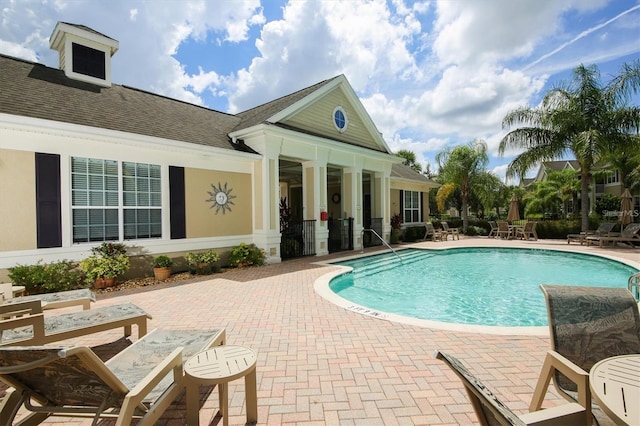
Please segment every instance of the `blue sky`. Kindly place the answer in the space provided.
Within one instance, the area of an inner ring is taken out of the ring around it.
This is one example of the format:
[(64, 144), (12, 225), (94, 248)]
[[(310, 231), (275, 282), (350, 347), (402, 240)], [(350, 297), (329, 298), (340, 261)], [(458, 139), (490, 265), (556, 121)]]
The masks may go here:
[(496, 147), (504, 134), (500, 123), (507, 112), (521, 105), (536, 105), (549, 87), (571, 77), (571, 72), (579, 63), (599, 65), (604, 82), (619, 70), (621, 64), (640, 58), (640, 2), (633, 0), (444, 0), (440, 1), (240, 0), (109, 0), (0, 0), (0, 52), (57, 68), (57, 53), (49, 49), (48, 39), (57, 21), (86, 25), (120, 42), (120, 49), (113, 58), (113, 81), (226, 112), (238, 112), (344, 73), (392, 150), (408, 149), (416, 153), (419, 161), (436, 169), (435, 156), (441, 149), (480, 138), (488, 141), (491, 170), (502, 178), (515, 151), (499, 158)]

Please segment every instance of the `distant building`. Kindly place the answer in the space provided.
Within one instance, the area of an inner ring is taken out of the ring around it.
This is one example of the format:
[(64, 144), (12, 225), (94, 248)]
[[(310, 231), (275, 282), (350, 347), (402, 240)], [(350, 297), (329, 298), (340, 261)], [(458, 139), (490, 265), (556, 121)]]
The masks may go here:
[[(591, 213), (596, 201), (606, 194), (621, 195), (625, 189), (622, 182), (619, 178), (619, 174), (618, 170), (611, 170), (606, 173), (604, 177), (593, 177), (589, 199), (589, 208)], [(544, 181), (547, 179), (549, 172), (570, 169), (580, 173), (580, 166), (577, 160), (562, 160), (558, 161), (552, 161), (542, 162), (535, 177), (531, 179), (524, 179), (519, 186), (527, 187), (534, 183)], [(634, 210), (640, 211), (640, 189), (636, 188), (632, 193), (634, 206)], [(569, 207), (573, 210), (573, 205)], [(604, 166), (605, 171), (608, 168)], [(578, 174), (578, 180), (581, 175)], [(578, 194), (579, 199), (581, 194)]]

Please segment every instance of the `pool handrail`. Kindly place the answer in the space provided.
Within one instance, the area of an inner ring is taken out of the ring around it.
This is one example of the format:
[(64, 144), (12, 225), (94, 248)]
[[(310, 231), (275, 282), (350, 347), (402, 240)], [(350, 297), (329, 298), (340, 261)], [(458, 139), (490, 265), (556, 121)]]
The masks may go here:
[(630, 277), (628, 281), (628, 288), (638, 302), (640, 302), (640, 273), (636, 273), (631, 276)]
[[(402, 262), (402, 259), (398, 254), (374, 229), (368, 228), (370, 229), (363, 229), (361, 233), (361, 241), (364, 241), (363, 236), (364, 238), (364, 231), (368, 231), (374, 234), (385, 246), (391, 250), (398, 259)], [(363, 244), (361, 253), (362, 252), (364, 252), (364, 244)]]

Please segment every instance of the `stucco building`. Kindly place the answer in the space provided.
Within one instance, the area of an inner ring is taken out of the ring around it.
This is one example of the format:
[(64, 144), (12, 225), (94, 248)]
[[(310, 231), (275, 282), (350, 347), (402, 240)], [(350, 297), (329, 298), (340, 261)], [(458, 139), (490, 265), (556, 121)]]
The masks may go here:
[(89, 255), (90, 248), (104, 241), (122, 241), (130, 247), (130, 254), (144, 258), (162, 253), (178, 257), (188, 251), (213, 248), (222, 252), (241, 243), (253, 243), (265, 250), (270, 263), (292, 256), (326, 254), (334, 250), (361, 249), (364, 229), (374, 228), (388, 241), (391, 215), (398, 213), (418, 225), (428, 216), (428, 191), (437, 184), (399, 163), (403, 160), (393, 154), (343, 74), (235, 115), (213, 110), (111, 82), (110, 64), (119, 42), (84, 26), (59, 22), (50, 37), (50, 46), (59, 52), (60, 69), (0, 55), (0, 271), (14, 265), (64, 259), (78, 260)]

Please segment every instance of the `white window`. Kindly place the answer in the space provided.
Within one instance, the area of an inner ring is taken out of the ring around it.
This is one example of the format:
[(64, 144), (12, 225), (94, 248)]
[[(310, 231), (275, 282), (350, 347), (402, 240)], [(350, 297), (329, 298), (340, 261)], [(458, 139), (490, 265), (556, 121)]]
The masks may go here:
[(416, 223), (421, 221), (420, 218), (421, 217), (420, 210), (420, 192), (412, 191), (404, 191), (403, 216), (403, 223)]
[(156, 165), (73, 157), (71, 166), (73, 243), (83, 242), (161, 238), (161, 183), (160, 166)]
[(334, 109), (333, 114), (333, 122), (336, 129), (341, 133), (345, 132), (347, 128), (348, 124), (348, 120), (346, 112), (340, 105)]
[(615, 170), (615, 171), (607, 173), (606, 182), (606, 184), (614, 184), (619, 183), (619, 175), (618, 170)]

